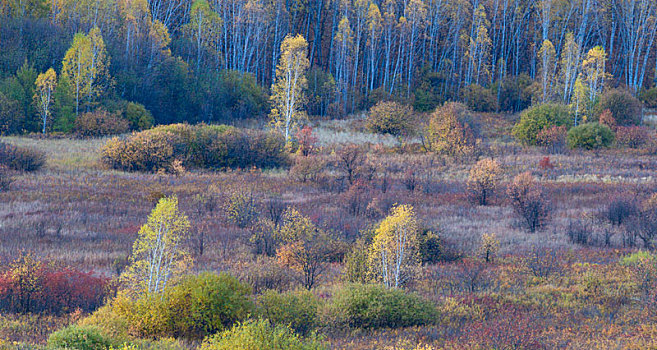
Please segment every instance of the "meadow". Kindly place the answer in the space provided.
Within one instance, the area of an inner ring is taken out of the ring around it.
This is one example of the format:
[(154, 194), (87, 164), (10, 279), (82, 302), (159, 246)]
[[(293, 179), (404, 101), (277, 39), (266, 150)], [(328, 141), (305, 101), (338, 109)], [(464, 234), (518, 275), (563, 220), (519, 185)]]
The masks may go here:
[[(184, 243), (195, 259), (191, 272), (226, 271), (252, 287), (256, 295), (267, 289), (283, 291), (301, 288), (293, 270), (278, 265), (275, 258), (256, 253), (251, 228), (234, 222), (225, 207), (237, 194), (251, 198), (256, 217), (276, 216), (284, 207), (294, 207), (333, 237), (337, 254), (312, 291), (321, 299), (327, 299), (334, 286), (345, 283), (345, 253), (396, 204), (409, 204), (415, 209), (422, 228), (439, 235), (441, 256), (424, 262), (406, 288), (437, 304), (439, 317), (427, 325), (383, 330), (342, 329), (326, 321), (319, 328), (332, 348), (358, 349), (567, 348), (644, 348), (657, 345), (657, 329), (654, 316), (656, 272), (653, 265), (622, 263), (642, 245), (630, 235), (630, 228), (609, 220), (611, 203), (637, 204), (656, 191), (657, 154), (647, 149), (568, 150), (552, 155), (537, 147), (523, 147), (504, 138), (513, 122), (507, 116), (484, 115), (501, 126), (487, 136), (480, 159), (494, 158), (504, 169), (489, 205), (474, 205), (468, 193), (468, 177), (474, 160), (456, 160), (420, 151), (418, 140), (377, 137), (362, 131), (360, 119), (316, 123), (314, 131), (318, 141), (310, 157), (324, 165), (320, 175), (299, 177), (299, 170), (271, 169), (187, 170), (174, 174), (113, 171), (101, 163), (101, 149), (108, 139), (50, 139), (23, 137), (2, 137), (3, 142), (44, 152), (48, 159), (41, 170), (16, 176), (8, 190), (0, 193), (0, 260), (5, 267), (26, 251), (50, 263), (116, 279), (125, 268), (137, 233), (160, 197), (177, 195), (181, 210), (189, 217), (191, 234)], [(529, 233), (510, 205), (505, 189), (516, 175), (529, 171), (538, 181), (551, 204), (548, 222), (535, 232)], [(50, 332), (81, 319), (85, 314), (74, 310), (63, 315), (3, 315), (0, 322), (0, 339), (6, 344), (44, 344)], [(339, 156), (347, 140), (357, 145), (359, 161), (371, 168), (362, 187), (351, 185)], [(481, 256), (482, 236), (494, 233), (496, 247), (490, 260)]]

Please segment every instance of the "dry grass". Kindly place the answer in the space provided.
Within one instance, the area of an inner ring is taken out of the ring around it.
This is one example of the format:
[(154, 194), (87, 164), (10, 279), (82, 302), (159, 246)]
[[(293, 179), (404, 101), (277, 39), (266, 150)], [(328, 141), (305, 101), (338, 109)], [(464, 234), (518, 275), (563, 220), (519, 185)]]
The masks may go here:
[[(116, 275), (116, 264), (129, 254), (138, 229), (145, 221), (158, 195), (179, 195), (182, 209), (191, 217), (193, 237), (204, 231), (206, 239), (204, 256), (196, 256), (196, 270), (227, 270), (242, 277), (261, 268), (248, 243), (249, 230), (236, 228), (227, 222), (220, 206), (232, 191), (248, 189), (260, 200), (273, 195), (279, 196), (284, 203), (295, 206), (338, 238), (350, 243), (361, 231), (376, 224), (380, 216), (351, 216), (346, 209), (344, 194), (345, 186), (337, 169), (329, 169), (329, 183), (299, 183), (289, 178), (285, 170), (187, 173), (179, 176), (107, 171), (98, 166), (99, 151), (105, 139), (79, 140), (43, 140), (10, 136), (2, 141), (43, 150), (48, 155), (47, 166), (38, 172), (18, 176), (8, 192), (0, 193), (0, 261), (7, 262), (16, 257), (17, 252), (27, 250), (53, 261), (85, 270), (94, 270), (111, 276)], [(657, 156), (628, 154), (618, 150), (590, 153), (573, 152), (550, 156), (554, 169), (541, 169), (538, 164), (546, 155), (539, 150), (508, 145), (483, 155), (496, 157), (505, 167), (506, 174), (491, 205), (484, 207), (471, 205), (465, 192), (465, 183), (474, 160), (458, 162), (423, 153), (399, 153), (397, 140), (354, 130), (358, 120), (323, 122), (315, 129), (327, 157), (333, 145), (345, 142), (372, 143), (367, 160), (378, 167), (369, 194), (384, 212), (392, 203), (409, 203), (415, 207), (423, 225), (439, 233), (452, 249), (467, 256), (474, 255), (483, 233), (495, 233), (500, 241), (500, 255), (513, 255), (539, 247), (574, 249), (579, 248), (567, 240), (566, 229), (570, 220), (589, 218), (619, 193), (636, 193), (641, 199), (656, 190), (654, 173), (657, 168)], [(504, 186), (515, 175), (528, 170), (539, 178), (555, 207), (550, 222), (544, 230), (531, 234), (522, 229), (507, 203)], [(372, 348), (366, 344), (410, 344), (415, 337), (446, 331), (424, 328), (399, 334), (388, 332), (346, 335), (330, 341), (339, 348)], [(199, 212), (194, 201), (195, 195), (212, 193), (220, 204), (213, 213)], [(340, 280), (341, 264), (336, 263), (322, 281), (325, 286)], [(0, 334), (21, 340), (8, 318), (0, 326)], [(410, 168), (416, 172), (418, 187), (410, 192), (403, 182)], [(384, 167), (388, 173), (389, 189), (384, 194), (380, 189)], [(604, 225), (592, 219), (592, 231), (599, 232)], [(195, 240), (189, 240), (188, 249), (195, 251)], [(39, 342), (44, 337), (35, 333), (31, 337)], [(613, 249), (622, 245), (616, 236)], [(264, 203), (260, 215), (267, 215)], [(41, 323), (20, 321), (23, 325)], [(441, 296), (428, 294), (439, 301)]]

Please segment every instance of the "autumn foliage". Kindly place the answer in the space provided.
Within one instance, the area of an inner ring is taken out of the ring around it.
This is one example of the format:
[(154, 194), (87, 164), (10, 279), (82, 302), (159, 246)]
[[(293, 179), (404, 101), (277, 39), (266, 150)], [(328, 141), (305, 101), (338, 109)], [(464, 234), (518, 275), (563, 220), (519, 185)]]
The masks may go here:
[(85, 273), (74, 269), (57, 267), (48, 263), (36, 259), (31, 254), (26, 254), (12, 263), (0, 276), (0, 308), (3, 312), (60, 314), (74, 311), (78, 309), (88, 312), (92, 311), (101, 306), (109, 294), (109, 279), (97, 276), (92, 272)]

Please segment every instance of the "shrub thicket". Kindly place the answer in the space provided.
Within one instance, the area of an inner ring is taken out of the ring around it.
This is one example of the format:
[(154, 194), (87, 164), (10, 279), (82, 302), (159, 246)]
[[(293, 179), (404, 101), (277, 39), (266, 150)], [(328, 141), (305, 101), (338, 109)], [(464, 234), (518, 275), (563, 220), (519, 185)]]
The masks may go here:
[(318, 298), (311, 292), (306, 290), (294, 291), (280, 293), (270, 289), (258, 298), (258, 312), (261, 317), (267, 319), (275, 325), (279, 325), (288, 326), (295, 331), (301, 334), (307, 334), (314, 330), (319, 324), (318, 311), (321, 304)]
[(631, 148), (638, 148), (646, 144), (650, 139), (649, 131), (646, 127), (638, 126), (620, 126), (616, 128), (616, 140), (618, 145), (621, 146)]
[(641, 119), (642, 103), (626, 90), (615, 89), (606, 92), (601, 96), (599, 101), (594, 108), (594, 116), (598, 118), (606, 110), (611, 111), (613, 117), (618, 125), (621, 126), (637, 125), (641, 123)]
[(512, 132), (515, 137), (524, 144), (529, 145), (536, 145), (538, 141), (537, 136), (543, 129), (550, 128), (554, 126), (568, 126), (571, 122), (571, 111), (568, 106), (557, 104), (544, 104), (532, 107), (521, 114), (521, 119), (514, 127)]
[(287, 327), (279, 325), (273, 325), (267, 320), (250, 320), (236, 325), (230, 330), (213, 336), (206, 339), (199, 350), (259, 350), (263, 349), (282, 350), (322, 350), (328, 348), (314, 335), (304, 338), (296, 334)]
[(110, 113), (102, 109), (97, 109), (96, 111), (84, 113), (77, 117), (75, 121), (75, 130), (78, 135), (84, 137), (95, 137), (125, 133), (130, 129), (130, 122), (117, 113)]
[(613, 142), (615, 138), (614, 134), (609, 127), (596, 123), (588, 123), (574, 127), (568, 131), (567, 138), (567, 144), (571, 149), (578, 148), (587, 149), (589, 150), (609, 147)]
[(166, 336), (181, 337), (189, 339), (201, 339), (206, 336), (224, 330), (236, 322), (245, 319), (254, 307), (249, 297), (251, 291), (249, 287), (241, 283), (235, 278), (227, 274), (203, 273), (197, 276), (187, 276), (178, 284), (166, 290), (163, 295), (145, 295), (133, 300), (122, 293), (112, 301), (110, 310), (102, 310), (111, 316), (95, 319), (102, 322), (114, 318), (114, 325), (123, 323), (130, 335), (142, 337), (159, 337)]
[(130, 128), (133, 130), (145, 130), (153, 127), (154, 119), (150, 112), (141, 104), (132, 102), (130, 102), (126, 105), (124, 113), (125, 118), (130, 124)]
[(53, 349), (89, 350), (107, 350), (115, 346), (120, 346), (116, 341), (106, 336), (99, 327), (91, 326), (84, 326), (72, 325), (51, 334), (48, 340), (49, 347)]
[(463, 94), (463, 98), (469, 108), (474, 111), (483, 112), (492, 112), (496, 111), (499, 107), (497, 102), (497, 98), (490, 89), (488, 89), (476, 84), (472, 84), (464, 89)]
[(330, 317), (335, 317), (338, 325), (367, 329), (404, 327), (429, 324), (436, 317), (437, 311), (434, 305), (415, 294), (409, 294), (400, 289), (389, 289), (377, 284), (347, 284), (336, 290), (328, 310)]
[(172, 172), (176, 163), (180, 163), (184, 168), (208, 168), (212, 169), (257, 167), (270, 168), (287, 165), (287, 158), (284, 148), (284, 140), (280, 135), (252, 130), (240, 129), (226, 126), (174, 124), (136, 133), (125, 139), (114, 138), (109, 141), (102, 150), (102, 159), (105, 164), (114, 169), (128, 171), (143, 171), (154, 172), (162, 170)]
[(8, 269), (0, 275), (0, 311), (15, 313), (44, 313), (58, 315), (79, 309), (85, 312), (90, 312), (101, 306), (108, 292), (108, 279), (94, 276), (90, 273), (85, 273), (71, 269), (58, 269), (51, 265), (40, 261), (28, 254), (10, 264)]
[(370, 132), (384, 134), (389, 134), (395, 136), (401, 136), (413, 134), (413, 112), (412, 107), (395, 102), (389, 102), (383, 101), (378, 103), (370, 109), (366, 124), (367, 127)]
[(454, 157), (461, 157), (473, 154), (475, 150), (476, 142), (476, 137), (470, 112), (465, 105), (453, 102), (449, 102), (434, 111), (431, 116), (429, 123), (424, 135), (428, 149), (434, 152)]
[(28, 148), (19, 147), (0, 142), (0, 165), (12, 170), (24, 172), (30, 172), (38, 170), (46, 163), (46, 157), (44, 153)]

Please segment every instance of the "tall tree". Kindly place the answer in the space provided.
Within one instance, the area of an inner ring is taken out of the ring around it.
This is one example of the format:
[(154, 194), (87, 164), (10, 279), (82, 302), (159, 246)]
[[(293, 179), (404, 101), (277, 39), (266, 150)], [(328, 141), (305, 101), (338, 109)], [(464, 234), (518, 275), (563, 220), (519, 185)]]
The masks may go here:
[(584, 83), (588, 86), (590, 105), (594, 104), (598, 95), (602, 93), (606, 79), (608, 78), (605, 68), (607, 57), (605, 50), (600, 46), (596, 46), (589, 51), (582, 63), (581, 74)]
[(132, 254), (130, 258), (130, 265), (122, 275), (122, 279), (135, 293), (160, 293), (166, 288), (172, 278), (181, 272), (186, 262), (187, 254), (182, 245), (188, 234), (190, 225), (187, 217), (178, 209), (178, 199), (174, 197), (165, 197), (160, 200), (149, 216), (146, 224), (142, 226), (134, 243)]
[(551, 99), (553, 84), (553, 73), (555, 69), (556, 59), (556, 52), (554, 46), (550, 40), (545, 40), (539, 52), (540, 66), (539, 71), (541, 80), (542, 96), (542, 102), (544, 103)]
[(204, 50), (212, 48), (217, 42), (221, 25), (221, 20), (217, 13), (211, 8), (207, 0), (195, 0), (192, 6), (190, 16), (190, 22), (188, 23), (186, 28), (190, 36), (194, 39), (196, 47), (196, 73), (200, 74), (202, 55)]
[(272, 87), (272, 93), (271, 97), (272, 103), (271, 117), (273, 126), (283, 133), (287, 142), (291, 139), (292, 131), (300, 120), (304, 118), (305, 114), (301, 109), (305, 102), (305, 90), (307, 86), (306, 72), (309, 67), (309, 61), (307, 57), (308, 43), (301, 34), (294, 36), (289, 35), (282, 41), (280, 59), (276, 71), (276, 79)]
[(560, 82), (562, 90), (562, 97), (564, 102), (568, 103), (571, 98), (575, 81), (578, 77), (579, 67), (580, 47), (576, 42), (573, 34), (569, 32), (566, 35), (564, 45), (561, 52), (560, 67)]
[(57, 77), (55, 71), (51, 68), (44, 73), (39, 74), (35, 82), (36, 87), (36, 91), (34, 98), (35, 103), (38, 107), (39, 113), (41, 115), (42, 123), (42, 133), (46, 134), (47, 121), (51, 113), (51, 109), (50, 109), (57, 81)]
[(106, 48), (101, 34), (99, 28), (95, 27), (90, 31), (89, 36), (79, 32), (74, 36), (73, 43), (65, 55), (62, 64), (62, 76), (65, 76), (71, 83), (72, 92), (75, 96), (76, 110), (76, 118), (79, 114), (80, 106), (82, 99), (86, 97), (88, 106), (95, 101), (95, 99), (112, 86), (112, 80), (109, 74), (108, 65), (109, 65)]
[(418, 238), (419, 228), (413, 208), (408, 205), (399, 205), (391, 209), (390, 215), (381, 222), (376, 229), (369, 255), (370, 266), (376, 277), (388, 288), (399, 288), (410, 279), (415, 269), (420, 263), (418, 256)]

